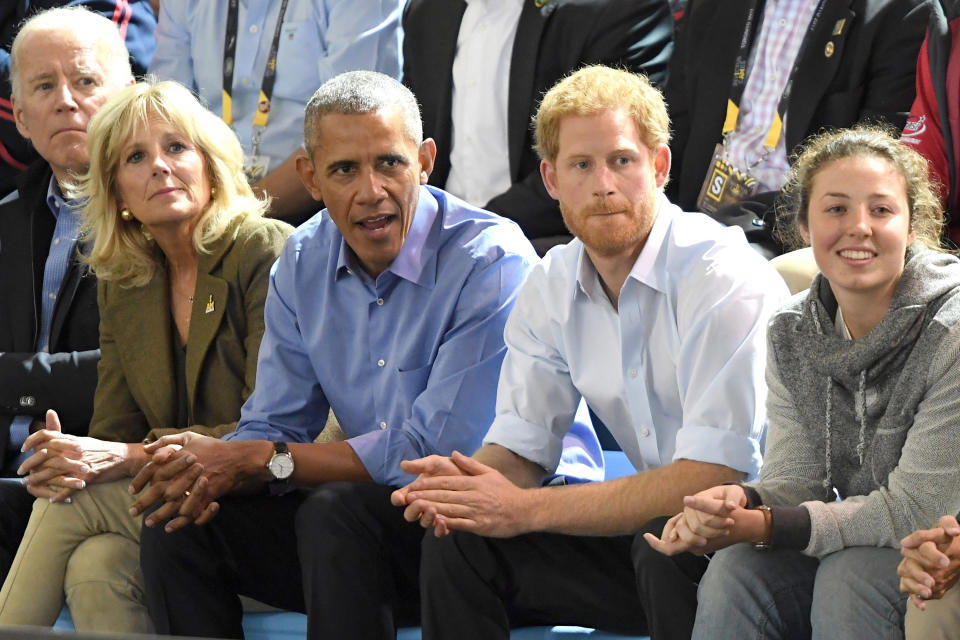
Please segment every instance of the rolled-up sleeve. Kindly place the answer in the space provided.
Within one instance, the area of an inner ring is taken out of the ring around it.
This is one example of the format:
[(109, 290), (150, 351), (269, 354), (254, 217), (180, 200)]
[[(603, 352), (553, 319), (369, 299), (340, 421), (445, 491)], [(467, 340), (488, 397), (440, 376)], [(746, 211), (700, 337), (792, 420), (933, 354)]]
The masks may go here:
[(755, 477), (762, 463), (760, 440), (766, 423), (764, 369), (766, 358), (766, 322), (787, 295), (785, 284), (771, 268), (748, 274), (743, 270), (724, 273), (711, 270), (708, 287), (688, 288), (676, 311), (681, 350), (677, 362), (677, 378), (683, 409), (683, 425), (677, 433), (673, 459), (688, 459), (724, 465)]
[(566, 357), (561, 351), (562, 340), (553, 333), (551, 317), (543, 311), (548, 307), (545, 269), (542, 264), (534, 269), (519, 296), (504, 333), (504, 339), (508, 349), (500, 377), (496, 416), (484, 442), (503, 446), (549, 471), (556, 469), (562, 454), (564, 436), (570, 428), (581, 397), (571, 379)]

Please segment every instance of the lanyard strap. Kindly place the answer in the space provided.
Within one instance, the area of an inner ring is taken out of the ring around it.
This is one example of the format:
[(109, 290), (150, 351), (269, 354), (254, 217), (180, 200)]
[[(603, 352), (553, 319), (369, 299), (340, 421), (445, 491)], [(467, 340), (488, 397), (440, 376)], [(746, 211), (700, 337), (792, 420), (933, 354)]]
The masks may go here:
[[(747, 80), (746, 67), (759, 22), (758, 17), (764, 6), (764, 0), (756, 0), (749, 11), (735, 64), (730, 96), (728, 100), (726, 114), (722, 130), (723, 138), (736, 129), (739, 117), (739, 104), (744, 93)], [(776, 148), (782, 133), (783, 119), (792, 89), (792, 82), (824, 7), (824, 0), (819, 0), (817, 7), (795, 57), (792, 68), (764, 143), (768, 153)]]
[[(236, 44), (238, 28), (238, 0), (229, 0), (224, 45), (223, 65), (222, 118), (227, 125), (232, 125), (232, 91), (235, 62)], [(253, 123), (254, 127), (265, 128), (269, 117), (270, 105), (276, 72), (276, 62), (284, 15), (288, 4), (288, 0), (282, 0), (265, 70), (260, 89), (257, 111), (254, 117)]]

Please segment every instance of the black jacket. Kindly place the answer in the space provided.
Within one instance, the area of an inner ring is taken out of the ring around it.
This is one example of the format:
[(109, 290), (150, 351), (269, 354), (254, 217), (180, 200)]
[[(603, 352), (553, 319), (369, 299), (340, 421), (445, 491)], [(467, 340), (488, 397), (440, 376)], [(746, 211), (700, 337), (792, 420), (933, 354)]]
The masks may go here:
[(45, 200), (51, 174), (49, 166), (40, 159), (21, 176), (19, 198), (0, 206), (0, 453), (6, 454), (10, 423), (14, 415), (24, 414), (42, 418), (47, 409), (57, 409), (64, 431), (85, 435), (92, 413), (99, 355), (99, 322), (96, 279), (75, 255), (71, 261), (58, 296), (51, 323), (50, 353), (35, 352), (40, 323), (42, 284), (45, 264), (56, 222)]
[[(902, 129), (914, 98), (916, 59), (924, 36), (930, 11), (930, 0), (825, 0), (823, 12), (805, 49), (793, 85), (785, 120), (787, 154), (808, 136), (826, 128), (847, 127), (859, 121), (884, 121)], [(752, 0), (690, 0), (680, 24), (666, 92), (673, 128), (671, 182), (666, 193), (685, 210), (694, 210), (715, 146), (720, 140), (740, 38)]]

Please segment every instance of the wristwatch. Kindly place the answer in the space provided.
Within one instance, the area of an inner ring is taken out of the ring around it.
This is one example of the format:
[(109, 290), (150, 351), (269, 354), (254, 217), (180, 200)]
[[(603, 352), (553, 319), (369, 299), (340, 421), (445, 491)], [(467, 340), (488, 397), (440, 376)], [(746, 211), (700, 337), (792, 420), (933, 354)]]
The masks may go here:
[(283, 442), (273, 442), (275, 452), (266, 465), (273, 478), (274, 483), (286, 483), (293, 473), (294, 469), (294, 461), (288, 449), (287, 443)]
[(762, 513), (764, 521), (764, 527), (767, 533), (767, 536), (759, 541), (753, 543), (754, 548), (758, 550), (768, 550), (772, 548), (771, 542), (772, 536), (772, 512), (769, 506), (765, 505), (760, 505), (754, 508)]

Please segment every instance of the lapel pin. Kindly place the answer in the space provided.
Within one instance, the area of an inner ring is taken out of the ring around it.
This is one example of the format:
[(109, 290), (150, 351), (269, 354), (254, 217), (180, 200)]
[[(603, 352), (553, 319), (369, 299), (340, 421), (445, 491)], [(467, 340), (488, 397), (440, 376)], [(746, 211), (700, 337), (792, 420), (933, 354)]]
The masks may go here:
[(846, 20), (847, 19), (841, 19), (837, 20), (833, 29), (832, 34), (833, 36), (837, 36), (842, 35)]
[(215, 311), (213, 296), (212, 295), (211, 293), (206, 304), (205, 313), (209, 314)]
[(835, 50), (835, 46), (832, 41), (827, 43), (825, 47), (824, 52), (825, 57), (829, 58), (833, 55)]

